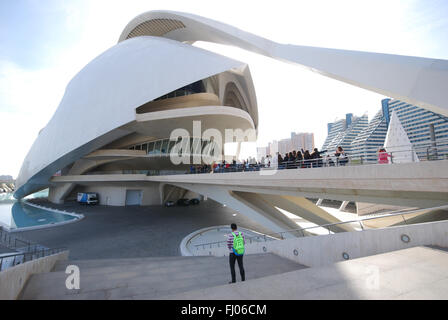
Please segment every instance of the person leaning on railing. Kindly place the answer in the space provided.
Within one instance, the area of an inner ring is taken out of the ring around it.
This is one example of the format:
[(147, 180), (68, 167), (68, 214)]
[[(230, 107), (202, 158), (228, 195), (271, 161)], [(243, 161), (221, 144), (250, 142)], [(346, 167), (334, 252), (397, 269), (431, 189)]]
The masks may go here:
[(301, 168), (303, 164), (303, 155), (301, 151), (297, 151), (296, 159), (298, 167), (299, 168)]
[(331, 156), (328, 154), (325, 159), (325, 166), (330, 167), (334, 167), (335, 165), (335, 164)]
[(312, 160), (313, 166), (314, 167), (322, 167), (323, 165), (322, 156), (320, 155), (328, 151), (326, 150), (322, 151), (318, 151), (318, 148), (314, 148), (314, 149), (310, 156), (312, 157), (310, 158), (315, 160), (313, 162)]
[(346, 166), (345, 165), (348, 161), (348, 159), (347, 154), (346, 154), (341, 146), (338, 146), (334, 155), (335, 155), (337, 159), (337, 163), (342, 166)]
[(389, 162), (389, 158), (391, 158), (391, 154), (387, 153), (385, 148), (380, 148), (378, 151), (378, 163), (383, 164), (388, 164)]
[(304, 161), (304, 167), (306, 168), (310, 168), (311, 166), (311, 161), (309, 160), (313, 160), (311, 158), (311, 156), (308, 150), (305, 150), (305, 152), (302, 148), (302, 150)]

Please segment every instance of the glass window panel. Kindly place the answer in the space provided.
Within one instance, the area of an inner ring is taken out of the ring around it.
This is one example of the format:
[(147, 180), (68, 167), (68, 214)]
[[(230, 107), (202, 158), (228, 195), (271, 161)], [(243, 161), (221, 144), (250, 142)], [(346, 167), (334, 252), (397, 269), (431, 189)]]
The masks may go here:
[(155, 154), (159, 154), (160, 152), (161, 147), (162, 143), (162, 140), (159, 140), (155, 142), (155, 146), (154, 151)]
[(167, 153), (168, 146), (169, 140), (170, 139), (164, 139), (162, 142), (161, 152), (163, 153)]
[(135, 150), (141, 150), (141, 145), (136, 145), (135, 148)]
[(148, 142), (148, 154), (152, 154), (153, 152), (154, 146), (154, 142), (150, 142), (149, 144)]
[(141, 150), (145, 150), (143, 151), (147, 152), (147, 143), (143, 144), (142, 145)]

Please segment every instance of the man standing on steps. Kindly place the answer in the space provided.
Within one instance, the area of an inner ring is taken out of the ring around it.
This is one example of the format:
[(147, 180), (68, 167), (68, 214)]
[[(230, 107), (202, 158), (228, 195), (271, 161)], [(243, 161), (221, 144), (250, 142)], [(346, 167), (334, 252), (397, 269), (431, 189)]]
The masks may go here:
[(245, 249), (244, 247), (245, 243), (244, 236), (241, 232), (237, 231), (237, 225), (232, 222), (231, 227), (232, 232), (228, 236), (227, 241), (227, 245), (229, 249), (229, 261), (232, 280), (231, 283), (236, 283), (235, 266), (235, 259), (238, 263), (238, 265), (240, 272), (242, 282), (245, 281), (245, 273), (243, 265), (243, 257)]

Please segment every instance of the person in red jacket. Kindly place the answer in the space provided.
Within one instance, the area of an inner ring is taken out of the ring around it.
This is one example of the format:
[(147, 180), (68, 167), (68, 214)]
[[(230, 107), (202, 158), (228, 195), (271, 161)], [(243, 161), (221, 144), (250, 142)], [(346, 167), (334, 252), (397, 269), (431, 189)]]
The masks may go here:
[(389, 158), (392, 156), (389, 153), (388, 154), (384, 148), (380, 148), (378, 152), (378, 163), (382, 164), (386, 164), (389, 163)]

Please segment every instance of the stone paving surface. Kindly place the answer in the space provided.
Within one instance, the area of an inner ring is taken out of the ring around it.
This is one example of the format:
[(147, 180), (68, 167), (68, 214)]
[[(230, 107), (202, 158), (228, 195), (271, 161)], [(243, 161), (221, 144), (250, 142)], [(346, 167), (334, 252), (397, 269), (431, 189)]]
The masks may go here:
[(52, 248), (67, 247), (70, 251), (70, 260), (87, 259), (100, 259), (169, 256), (180, 256), (179, 246), (183, 238), (192, 232), (202, 228), (219, 225), (229, 225), (233, 222), (240, 226), (263, 233), (269, 233), (269, 230), (240, 214), (211, 200), (204, 201), (195, 206), (182, 207), (144, 206), (121, 207), (80, 205), (74, 202), (58, 205), (40, 200), (40, 204), (63, 210), (84, 214), (85, 218), (77, 222), (65, 225), (30, 231), (17, 232), (17, 234), (24, 238)]

